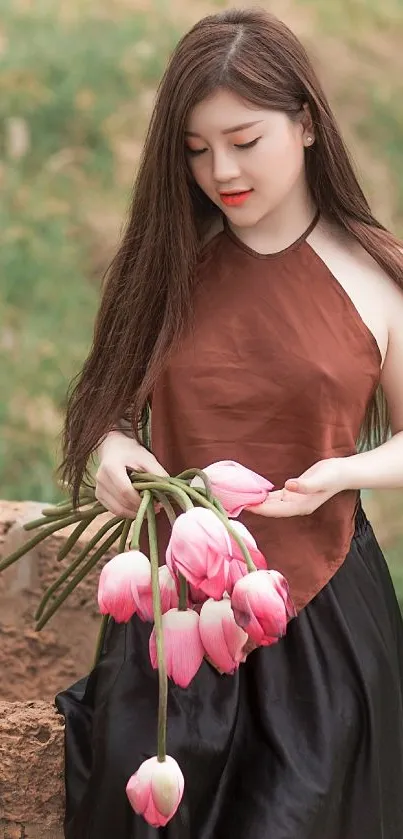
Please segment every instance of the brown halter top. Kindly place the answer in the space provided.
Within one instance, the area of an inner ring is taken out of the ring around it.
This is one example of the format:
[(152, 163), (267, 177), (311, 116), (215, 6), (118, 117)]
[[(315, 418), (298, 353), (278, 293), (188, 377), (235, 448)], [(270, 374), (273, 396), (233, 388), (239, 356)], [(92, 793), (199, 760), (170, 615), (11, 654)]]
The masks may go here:
[[(271, 480), (280, 489), (287, 478), (296, 477), (320, 459), (353, 455), (366, 408), (379, 382), (381, 360), (377, 343), (341, 285), (306, 240), (314, 223), (298, 241), (281, 252), (262, 256), (240, 241), (228, 226), (208, 243), (198, 268), (194, 322), (168, 362), (155, 387), (152, 402), (152, 446), (154, 454), (172, 476), (189, 467), (202, 468), (215, 461), (229, 459), (237, 461)], [(347, 554), (354, 531), (354, 520), (359, 494), (355, 491), (340, 492), (311, 515), (282, 519), (266, 518), (245, 512), (238, 518), (251, 530), (270, 567), (280, 571), (287, 577), (297, 611), (304, 607), (334, 575)], [(164, 514), (158, 515), (161, 552), (170, 536)]]

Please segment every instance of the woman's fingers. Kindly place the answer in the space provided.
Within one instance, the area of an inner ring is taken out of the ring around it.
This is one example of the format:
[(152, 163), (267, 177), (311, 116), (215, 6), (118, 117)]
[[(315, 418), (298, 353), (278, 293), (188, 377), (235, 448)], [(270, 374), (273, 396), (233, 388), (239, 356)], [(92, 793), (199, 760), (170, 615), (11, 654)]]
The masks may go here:
[[(168, 474), (152, 453), (135, 441), (119, 433), (109, 433), (100, 450), (100, 463), (95, 478), (95, 496), (105, 507), (116, 515), (135, 518), (141, 502), (141, 497), (138, 491), (133, 487), (132, 482), (128, 474), (128, 470), (133, 470), (140, 473), (147, 472), (162, 478), (168, 477)], [(160, 504), (155, 504), (156, 511), (160, 511)]]
[(133, 495), (129, 495), (125, 490), (123, 493), (108, 482), (106, 486), (102, 481), (97, 481), (95, 489), (95, 497), (109, 510), (116, 515), (132, 518), (135, 518), (141, 501), (140, 495), (131, 487)]
[(160, 477), (169, 477), (168, 473), (161, 465), (153, 454), (144, 450), (131, 462), (127, 463), (127, 466), (132, 469), (139, 472), (143, 471)]
[(106, 509), (114, 515), (123, 518), (135, 519), (138, 510), (136, 509), (122, 505), (112, 494), (104, 490), (95, 493), (98, 500), (104, 505)]
[(125, 466), (117, 467), (115, 463), (112, 468), (105, 465), (98, 470), (96, 477), (96, 489), (99, 487), (102, 492), (106, 491), (112, 495), (120, 505), (127, 507), (137, 509), (140, 504), (140, 497), (138, 492), (132, 485)]

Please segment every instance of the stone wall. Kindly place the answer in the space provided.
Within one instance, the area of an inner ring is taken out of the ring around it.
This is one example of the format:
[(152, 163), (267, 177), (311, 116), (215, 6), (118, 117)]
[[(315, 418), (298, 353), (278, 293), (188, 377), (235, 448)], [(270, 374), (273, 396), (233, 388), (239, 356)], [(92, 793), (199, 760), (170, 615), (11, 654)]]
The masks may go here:
[[(0, 839), (61, 839), (64, 805), (63, 761), (64, 757), (63, 740), (64, 734), (63, 717), (57, 713), (54, 703), (54, 695), (87, 673), (92, 665), (100, 621), (96, 596), (100, 566), (91, 573), (90, 578), (84, 580), (40, 632), (36, 632), (34, 614), (44, 591), (56, 578), (108, 516), (104, 515), (83, 535), (68, 560), (56, 562), (56, 553), (73, 527), (66, 528), (53, 535), (0, 575)], [(8, 554), (34, 534), (22, 530), (22, 524), (39, 516), (44, 505), (31, 502), (18, 503), (0, 502), (0, 557)]]
[(63, 758), (63, 718), (49, 702), (37, 700), (24, 702), (0, 702), (0, 839), (62, 839), (63, 833), (62, 828), (64, 804)]

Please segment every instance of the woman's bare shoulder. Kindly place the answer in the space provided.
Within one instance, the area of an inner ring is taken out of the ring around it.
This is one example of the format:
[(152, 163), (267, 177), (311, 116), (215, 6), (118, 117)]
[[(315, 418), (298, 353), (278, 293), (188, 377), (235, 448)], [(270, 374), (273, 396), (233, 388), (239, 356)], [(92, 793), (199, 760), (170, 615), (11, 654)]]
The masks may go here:
[(403, 301), (403, 292), (376, 261), (353, 236), (327, 220), (321, 219), (307, 241), (349, 297), (361, 318), (373, 334), (378, 345), (383, 360), (385, 359), (391, 323), (395, 315), (396, 310), (401, 308)]
[[(309, 242), (325, 262), (333, 262), (348, 272), (352, 271), (362, 280), (366, 280), (374, 290), (377, 289), (383, 293), (389, 288), (391, 292), (397, 289), (396, 283), (390, 278), (382, 267), (377, 262), (353, 236), (339, 226), (326, 219), (320, 219), (319, 223), (309, 238)], [(403, 263), (403, 242), (402, 244), (402, 265)]]

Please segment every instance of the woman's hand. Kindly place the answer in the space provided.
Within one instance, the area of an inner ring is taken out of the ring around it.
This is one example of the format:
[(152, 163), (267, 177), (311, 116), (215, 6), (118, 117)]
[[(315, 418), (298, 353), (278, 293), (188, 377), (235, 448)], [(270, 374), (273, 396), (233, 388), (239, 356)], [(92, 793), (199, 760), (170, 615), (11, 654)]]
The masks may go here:
[(308, 469), (298, 479), (290, 479), (286, 481), (283, 489), (270, 492), (265, 502), (253, 507), (247, 507), (244, 509), (262, 516), (278, 518), (309, 515), (337, 493), (347, 488), (345, 484), (343, 464), (344, 458), (330, 458), (318, 462)]
[(96, 476), (95, 496), (110, 512), (117, 516), (128, 518), (134, 518), (139, 507), (141, 499), (139, 494), (133, 487), (126, 470), (129, 468), (139, 472), (148, 472), (163, 477), (169, 475), (149, 451), (132, 438), (128, 437), (120, 432), (114, 431), (109, 433), (99, 447), (98, 452), (100, 461)]

